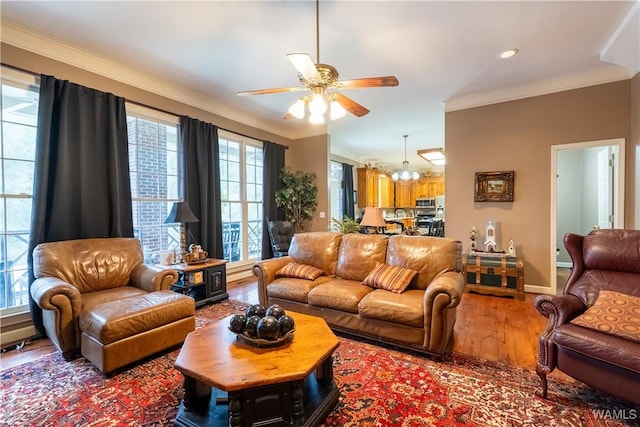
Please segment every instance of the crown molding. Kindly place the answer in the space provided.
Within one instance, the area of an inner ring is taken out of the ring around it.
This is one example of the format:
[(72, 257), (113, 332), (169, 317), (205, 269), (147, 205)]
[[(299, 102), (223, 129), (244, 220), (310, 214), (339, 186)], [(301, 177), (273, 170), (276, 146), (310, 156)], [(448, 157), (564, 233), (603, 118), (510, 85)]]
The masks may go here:
[(2, 22), (1, 41), (16, 47), (84, 70), (191, 106), (234, 121), (289, 139), (295, 139), (293, 133), (260, 121), (253, 115), (237, 110), (231, 109), (227, 106), (215, 102), (199, 93), (184, 89), (167, 81), (158, 79), (123, 66), (113, 62), (43, 36), (11, 23)]
[(445, 102), (445, 112), (449, 112), (521, 99), (601, 84), (633, 78), (633, 74), (625, 68), (617, 66), (609, 66), (601, 69), (522, 85), (515, 86), (458, 97), (451, 98)]

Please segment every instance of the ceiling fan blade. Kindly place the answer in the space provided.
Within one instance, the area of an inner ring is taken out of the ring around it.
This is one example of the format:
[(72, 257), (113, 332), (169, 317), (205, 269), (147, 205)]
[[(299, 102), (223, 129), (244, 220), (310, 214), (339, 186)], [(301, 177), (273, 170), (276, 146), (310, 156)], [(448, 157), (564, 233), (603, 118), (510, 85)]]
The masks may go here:
[(337, 102), (346, 110), (358, 117), (364, 116), (369, 113), (369, 110), (363, 106), (359, 104), (350, 98), (347, 97), (338, 92), (331, 93), (332, 95)]
[(276, 93), (293, 92), (309, 90), (304, 87), (287, 87), (285, 88), (276, 88), (256, 90), (249, 91), (245, 91), (237, 92), (236, 95), (242, 96), (267, 94)]
[(334, 86), (337, 87), (347, 89), (363, 88), (374, 87), (383, 87), (398, 86), (399, 82), (395, 76), (386, 76), (382, 77), (375, 77), (356, 79), (340, 81), (335, 83)]
[(301, 75), (307, 80), (312, 79), (319, 79), (319, 74), (315, 65), (311, 58), (308, 54), (304, 53), (292, 53), (286, 55)]

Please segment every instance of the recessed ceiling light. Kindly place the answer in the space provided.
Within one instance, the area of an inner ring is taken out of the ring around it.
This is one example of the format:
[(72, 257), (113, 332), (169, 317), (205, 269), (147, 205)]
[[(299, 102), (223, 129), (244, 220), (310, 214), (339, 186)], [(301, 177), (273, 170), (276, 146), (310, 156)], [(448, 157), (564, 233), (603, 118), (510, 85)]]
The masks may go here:
[(507, 50), (501, 53), (500, 53), (499, 57), (503, 59), (504, 59), (512, 57), (518, 53), (518, 49), (509, 49), (511, 50)]

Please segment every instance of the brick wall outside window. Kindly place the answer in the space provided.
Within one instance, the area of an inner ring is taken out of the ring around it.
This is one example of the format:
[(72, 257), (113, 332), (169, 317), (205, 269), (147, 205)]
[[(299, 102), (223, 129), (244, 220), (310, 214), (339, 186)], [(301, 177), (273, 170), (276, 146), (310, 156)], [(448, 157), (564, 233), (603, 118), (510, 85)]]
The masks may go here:
[(178, 226), (171, 224), (163, 224), (173, 202), (178, 199), (177, 152), (177, 125), (170, 125), (128, 115), (129, 155), (133, 206), (133, 219), (135, 236), (141, 240), (145, 253), (145, 261), (158, 263), (162, 252), (169, 250), (172, 246), (177, 248), (179, 239)]

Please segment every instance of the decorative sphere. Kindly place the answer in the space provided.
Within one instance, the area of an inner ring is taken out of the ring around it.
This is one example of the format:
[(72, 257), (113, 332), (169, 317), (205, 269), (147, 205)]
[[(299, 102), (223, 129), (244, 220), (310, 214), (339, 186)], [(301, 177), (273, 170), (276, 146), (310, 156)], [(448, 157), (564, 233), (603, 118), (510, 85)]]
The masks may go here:
[(257, 338), (258, 336), (257, 326), (261, 319), (259, 316), (253, 315), (254, 316), (247, 317), (247, 319), (245, 325), (245, 331), (248, 336), (252, 338)]
[(295, 327), (295, 323), (294, 319), (290, 316), (285, 314), (278, 319), (278, 322), (280, 335), (284, 335), (289, 332), (293, 330)]
[(257, 328), (258, 337), (262, 339), (273, 341), (277, 339), (280, 331), (278, 321), (275, 317), (271, 316), (265, 316), (258, 321)]
[(265, 307), (260, 304), (255, 304), (247, 308), (246, 314), (247, 318), (251, 317), (252, 316), (257, 316), (261, 318), (265, 316), (265, 311), (266, 313)]
[(243, 333), (245, 329), (245, 324), (247, 319), (245, 315), (243, 314), (235, 314), (230, 320), (230, 328), (233, 332), (238, 333)]
[(268, 316), (272, 316), (278, 319), (281, 317), (286, 314), (285, 311), (281, 306), (277, 304), (273, 304), (266, 309), (265, 315)]

